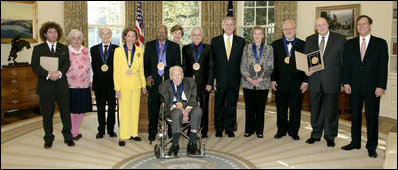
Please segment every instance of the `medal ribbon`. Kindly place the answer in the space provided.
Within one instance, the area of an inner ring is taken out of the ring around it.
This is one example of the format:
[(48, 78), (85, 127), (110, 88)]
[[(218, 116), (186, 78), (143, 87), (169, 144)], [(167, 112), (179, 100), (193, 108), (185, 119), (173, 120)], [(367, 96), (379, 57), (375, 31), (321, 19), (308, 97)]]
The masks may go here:
[(158, 55), (158, 62), (163, 62), (166, 66), (166, 62), (164, 61), (165, 59), (166, 51), (168, 43), (168, 41), (166, 38), (165, 42), (162, 52), (160, 52), (159, 47), (159, 42), (160, 41), (156, 40), (156, 48)]
[(100, 55), (102, 59), (104, 64), (106, 64), (108, 58), (111, 50), (110, 50), (112, 45), (111, 42), (108, 48), (108, 53), (106, 55), (106, 59), (102, 48), (103, 46), (101, 42), (101, 46), (98, 46), (100, 53)]
[(131, 58), (130, 63), (129, 65), (128, 56), (128, 49), (126, 44), (125, 43), (124, 47), (126, 58), (128, 67), (131, 68), (133, 61), (133, 59), (135, 51), (135, 46), (134, 44), (131, 52)]
[(195, 63), (199, 63), (198, 62), (200, 58), (200, 56), (203, 46), (203, 45), (201, 42), (198, 50), (198, 55), (196, 55), (194, 48), (194, 43), (191, 44), (191, 50), (192, 48), (193, 55), (195, 62)]
[(174, 96), (175, 96), (177, 101), (183, 100), (182, 99), (183, 86), (183, 82), (181, 82), (180, 86), (179, 84), (179, 88), (178, 95), (179, 93), (179, 98), (177, 98), (176, 93), (175, 86), (172, 80), (170, 80), (171, 88), (172, 86)]
[(254, 55), (256, 63), (256, 64), (260, 64), (259, 63), (261, 59), (261, 55), (263, 50), (264, 45), (263, 41), (260, 46), (259, 52), (260, 52), (259, 56), (257, 56), (257, 50), (256, 45), (254, 42), (252, 45)]
[(296, 38), (295, 37), (291, 44), (292, 46), (291, 50), (290, 51), (288, 50), (286, 37), (284, 37), (283, 40), (284, 45), (287, 56), (290, 57), (291, 55), (291, 51), (292, 51), (294, 46), (296, 42)]

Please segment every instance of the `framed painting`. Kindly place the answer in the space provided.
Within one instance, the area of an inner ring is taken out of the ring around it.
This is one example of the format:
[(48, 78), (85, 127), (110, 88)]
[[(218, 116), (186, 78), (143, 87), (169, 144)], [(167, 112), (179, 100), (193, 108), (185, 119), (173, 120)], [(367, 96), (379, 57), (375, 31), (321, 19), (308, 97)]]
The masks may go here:
[(360, 4), (350, 4), (352, 5), (331, 6), (321, 7), (317, 7), (316, 10), (316, 17), (323, 17), (327, 19), (329, 24), (329, 28), (330, 30), (331, 31), (339, 33), (343, 35), (348, 39), (352, 38), (358, 35), (356, 27), (356, 20), (360, 13)]
[(1, 43), (11, 43), (12, 39), (17, 36), (20, 36), (20, 39), (25, 40), (32, 43), (37, 43), (38, 38), (37, 9), (37, 1), (1, 1)]

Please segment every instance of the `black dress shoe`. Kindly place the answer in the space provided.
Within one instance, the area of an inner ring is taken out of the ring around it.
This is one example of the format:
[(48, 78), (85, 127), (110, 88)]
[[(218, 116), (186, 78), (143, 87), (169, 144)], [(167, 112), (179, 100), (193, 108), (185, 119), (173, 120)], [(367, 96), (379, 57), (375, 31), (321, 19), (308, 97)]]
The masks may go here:
[(118, 145), (122, 147), (126, 146), (125, 145), (125, 141), (121, 140), (119, 140)]
[(100, 133), (97, 133), (96, 138), (97, 139), (103, 138), (104, 134)]
[(44, 148), (47, 149), (51, 148), (53, 143), (53, 141), (46, 141), (44, 144)]
[(79, 134), (75, 137), (72, 137), (73, 140), (79, 140), (79, 139), (83, 137), (81, 136), (83, 135)]
[(226, 131), (226, 132), (229, 138), (230, 137), (235, 137), (234, 132), (232, 131)]
[(179, 149), (179, 145), (174, 145), (172, 144), (167, 154), (167, 156), (172, 157), (176, 157), (178, 154)]
[(246, 133), (245, 132), (244, 137), (249, 137), (254, 133)]
[(327, 146), (330, 147), (335, 147), (335, 143), (333, 139), (331, 140), (327, 140)]
[(259, 138), (263, 138), (263, 134), (257, 134), (258, 139)]
[(274, 135), (274, 138), (278, 139), (286, 135), (287, 134), (277, 133)]
[(216, 131), (216, 132), (215, 136), (218, 137), (222, 137), (222, 131)]
[(201, 155), (199, 150), (198, 149), (196, 144), (195, 143), (193, 144), (188, 144), (187, 149), (187, 156), (199, 156)]
[(149, 141), (155, 141), (155, 135), (149, 135), (148, 138)]
[(311, 144), (312, 144), (316, 141), (320, 141), (320, 139), (315, 139), (311, 137), (306, 141), (306, 143)]
[(71, 147), (74, 146), (75, 146), (75, 144), (73, 140), (71, 139), (69, 140), (64, 140), (64, 143), (68, 144), (66, 145)]
[(291, 135), (292, 139), (296, 140), (300, 140), (300, 137), (297, 135), (292, 135), (292, 137)]
[(142, 139), (141, 138), (137, 136), (138, 137), (132, 137), (131, 135), (130, 140), (138, 141), (142, 141)]
[(343, 150), (349, 150), (347, 151), (355, 149), (360, 149), (360, 146), (355, 146), (351, 144), (349, 144), (340, 148)]
[(377, 156), (377, 154), (375, 150), (368, 150), (368, 153), (369, 157), (374, 158), (378, 157)]
[(112, 132), (108, 133), (110, 137), (113, 137), (111, 138), (117, 137), (117, 134), (115, 132)]

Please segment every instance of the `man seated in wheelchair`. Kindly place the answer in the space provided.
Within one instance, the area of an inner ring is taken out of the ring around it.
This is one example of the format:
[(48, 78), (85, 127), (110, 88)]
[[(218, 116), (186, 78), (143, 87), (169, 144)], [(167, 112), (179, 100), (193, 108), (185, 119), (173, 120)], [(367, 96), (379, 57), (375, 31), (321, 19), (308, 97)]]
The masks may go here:
[(189, 77), (184, 78), (184, 74), (182, 68), (179, 66), (174, 66), (170, 68), (170, 79), (163, 82), (159, 87), (159, 93), (163, 96), (165, 103), (164, 107), (165, 118), (169, 117), (172, 121), (171, 127), (172, 131), (172, 144), (167, 155), (171, 157), (177, 156), (179, 149), (179, 140), (181, 128), (182, 124), (189, 121), (191, 128), (187, 149), (187, 156), (195, 156), (200, 155), (197, 144), (196, 140), (200, 126), (201, 122), (202, 112), (201, 108), (198, 106), (196, 98), (197, 96), (197, 87), (194, 79)]

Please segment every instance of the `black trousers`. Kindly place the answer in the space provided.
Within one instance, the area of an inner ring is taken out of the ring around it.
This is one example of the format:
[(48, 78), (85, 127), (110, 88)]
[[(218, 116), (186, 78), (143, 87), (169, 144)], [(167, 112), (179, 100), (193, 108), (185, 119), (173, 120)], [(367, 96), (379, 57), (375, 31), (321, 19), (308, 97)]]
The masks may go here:
[(380, 97), (376, 97), (375, 94), (363, 94), (360, 93), (356, 94), (350, 94), (350, 104), (352, 116), (351, 137), (352, 139), (351, 144), (355, 146), (361, 146), (361, 135), (362, 119), (362, 115), (363, 101), (365, 104), (365, 111), (367, 126), (367, 139), (366, 148), (369, 150), (376, 150), (378, 143), (378, 121), (380, 105)]
[(160, 101), (160, 96), (158, 88), (160, 83), (155, 83), (154, 86), (148, 88), (149, 95), (148, 98), (148, 117), (149, 121), (148, 128), (149, 137), (155, 137), (158, 131), (158, 127), (157, 129), (159, 117)]
[(324, 130), (324, 138), (328, 140), (334, 140), (335, 137), (337, 137), (338, 129), (339, 112), (338, 111), (339, 102), (338, 93), (326, 93), (322, 92), (316, 93), (310, 93), (311, 115), (311, 125), (313, 129), (311, 133), (311, 137), (315, 139), (320, 139)]
[[(277, 115), (277, 122), (278, 132), (276, 132), (280, 134), (284, 134), (288, 133), (291, 137), (292, 136), (298, 135), (299, 127), (300, 129), (301, 114), (303, 95), (301, 92), (283, 91), (277, 90), (276, 93)], [(290, 111), (290, 114), (288, 114), (288, 107)]]
[(257, 90), (245, 89), (244, 87), (243, 91), (244, 93), (246, 117), (245, 122), (245, 133), (252, 133), (256, 132), (256, 134), (263, 134), (264, 128), (264, 120), (265, 108), (267, 100), (267, 97), (269, 90)]
[[(115, 108), (116, 104), (115, 91), (109, 84), (108, 86), (104, 86), (104, 88), (99, 90), (93, 91), (95, 92), (97, 108), (97, 113), (98, 123), (99, 125), (97, 129), (98, 129), (98, 133), (103, 134), (105, 134), (105, 125), (107, 128), (108, 135), (110, 132), (114, 132), (115, 118)], [(105, 108), (107, 104), (108, 106), (108, 115), (106, 119)]]
[(203, 90), (198, 90), (198, 98), (199, 96), (201, 100), (200, 102), (200, 106), (202, 111), (201, 126), (202, 130), (201, 131), (202, 134), (207, 134), (208, 130), (208, 109), (209, 95), (210, 93), (205, 90), (207, 89), (201, 89)]
[(67, 87), (66, 89), (61, 91), (51, 90), (46, 91), (39, 94), (40, 101), (40, 105), (43, 118), (43, 126), (45, 134), (44, 138), (44, 141), (54, 141), (53, 128), (53, 119), (55, 104), (56, 101), (58, 105), (63, 126), (62, 131), (63, 136), (65, 140), (70, 140), (72, 139), (71, 128), (70, 105), (69, 93), (69, 89)]
[(239, 95), (239, 87), (230, 87), (232, 86), (222, 87), (218, 85), (217, 86), (217, 90), (215, 94), (215, 120), (214, 124), (216, 131), (223, 131), (225, 128), (225, 131), (233, 131), (236, 121), (237, 103)]

